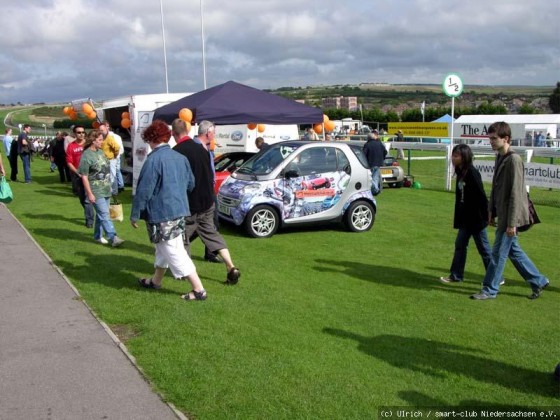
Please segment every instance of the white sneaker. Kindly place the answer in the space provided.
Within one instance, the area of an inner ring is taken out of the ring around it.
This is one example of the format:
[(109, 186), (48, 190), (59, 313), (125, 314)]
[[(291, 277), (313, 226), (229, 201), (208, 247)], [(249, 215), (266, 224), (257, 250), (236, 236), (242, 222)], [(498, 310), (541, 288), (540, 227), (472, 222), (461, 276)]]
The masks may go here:
[(109, 243), (108, 240), (103, 237), (100, 238), (95, 240), (98, 242), (104, 245), (108, 244)]
[(124, 240), (115, 235), (112, 242), (112, 247), (117, 247), (124, 243)]

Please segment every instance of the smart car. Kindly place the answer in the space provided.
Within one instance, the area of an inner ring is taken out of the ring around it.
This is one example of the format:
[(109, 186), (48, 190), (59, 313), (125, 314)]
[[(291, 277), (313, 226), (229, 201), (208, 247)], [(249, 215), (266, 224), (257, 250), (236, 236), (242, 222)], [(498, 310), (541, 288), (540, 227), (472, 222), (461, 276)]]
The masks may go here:
[(403, 186), (405, 177), (404, 175), (404, 171), (395, 158), (391, 156), (387, 156), (384, 162), (384, 166), (380, 167), (380, 172), (382, 177), (383, 183), (387, 184), (391, 187), (395, 187), (399, 188)]
[(363, 142), (322, 142), (294, 140), (274, 144), (268, 149), (242, 164), (220, 187), (218, 195), (218, 210), (220, 218), (239, 226), (243, 225), (250, 236), (257, 238), (271, 237), (282, 226), (322, 223), (330, 221), (343, 221), (349, 230), (355, 232), (364, 232), (371, 229), (375, 219), (377, 204), (372, 192), (372, 175), (362, 150)]

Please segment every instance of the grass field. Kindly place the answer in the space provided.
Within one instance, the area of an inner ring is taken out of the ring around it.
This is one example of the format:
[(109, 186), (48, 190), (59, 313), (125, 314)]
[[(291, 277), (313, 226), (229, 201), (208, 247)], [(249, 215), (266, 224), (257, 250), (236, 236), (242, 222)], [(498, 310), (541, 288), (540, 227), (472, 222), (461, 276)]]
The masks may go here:
[[(118, 234), (128, 241), (120, 249), (113, 249), (94, 243), (91, 231), (83, 227), (82, 211), (77, 199), (71, 195), (69, 186), (58, 183), (58, 174), (49, 172), (47, 161), (33, 162), (33, 184), (12, 183), (15, 197), (9, 208), (68, 277), (95, 312), (119, 334), (157, 391), (187, 414), (199, 419), (326, 418), (376, 418), (379, 406), (480, 406), (517, 407), (558, 406), (559, 386), (552, 381), (552, 371), (560, 359), (560, 269), (558, 249), (560, 230), (558, 207), (537, 206), (543, 223), (521, 236), (521, 244), (541, 270), (551, 279), (551, 287), (535, 302), (526, 298), (531, 290), (508, 263), (503, 289), (496, 301), (471, 301), (467, 296), (479, 290), (484, 268), (473, 246), (468, 259), (465, 283), (445, 286), (436, 279), (448, 273), (455, 235), (452, 224), (454, 194), (430, 189), (386, 189), (378, 197), (378, 214), (372, 231), (361, 234), (348, 233), (339, 225), (284, 231), (267, 240), (250, 239), (234, 226), (221, 228), (242, 276), (238, 287), (225, 287), (225, 267), (202, 261), (202, 244), (193, 244), (193, 258), (210, 297), (204, 302), (182, 302), (178, 293), (189, 290), (186, 284), (166, 277), (161, 291), (141, 290), (135, 280), (152, 272), (153, 252), (144, 229), (133, 230), (127, 222), (115, 224)], [(125, 220), (130, 210), (130, 192), (124, 194)], [(432, 169), (417, 167), (416, 173), (429, 173)], [(417, 179), (427, 185), (421, 174)]]

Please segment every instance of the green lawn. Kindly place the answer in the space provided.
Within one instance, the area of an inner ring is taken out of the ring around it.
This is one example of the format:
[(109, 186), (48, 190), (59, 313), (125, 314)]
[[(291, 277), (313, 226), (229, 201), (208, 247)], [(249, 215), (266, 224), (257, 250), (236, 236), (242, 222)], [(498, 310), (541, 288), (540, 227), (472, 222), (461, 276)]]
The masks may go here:
[[(560, 359), (560, 269), (559, 258), (560, 224), (558, 207), (536, 206), (543, 223), (521, 236), (522, 246), (552, 283), (542, 297), (534, 301), (525, 298), (531, 291), (509, 263), (502, 292), (495, 301), (471, 301), (467, 296), (479, 290), (484, 268), (473, 244), (467, 265), (467, 282), (443, 286), (436, 278), (449, 272), (455, 234), (451, 227), (454, 194), (430, 189), (386, 189), (378, 197), (377, 221), (370, 233), (348, 233), (339, 225), (284, 231), (267, 240), (250, 239), (239, 229), (228, 225), (222, 229), (242, 277), (238, 286), (224, 287), (225, 267), (203, 262), (201, 243), (193, 244), (194, 260), (209, 296), (206, 302), (182, 302), (178, 293), (189, 290), (186, 284), (167, 277), (160, 292), (139, 289), (135, 279), (152, 273), (153, 251), (144, 229), (133, 230), (127, 222), (116, 223), (117, 233), (127, 241), (119, 250), (93, 243), (91, 232), (84, 227), (79, 200), (71, 195), (69, 185), (58, 184), (58, 173), (49, 173), (47, 161), (33, 162), (33, 184), (12, 183), (15, 197), (9, 208), (69, 278), (100, 318), (111, 326), (123, 340), (158, 392), (186, 413), (200, 419), (325, 418), (376, 418), (378, 406), (558, 406), (559, 388), (550, 375)], [(124, 192), (125, 218), (130, 212), (130, 191)]]

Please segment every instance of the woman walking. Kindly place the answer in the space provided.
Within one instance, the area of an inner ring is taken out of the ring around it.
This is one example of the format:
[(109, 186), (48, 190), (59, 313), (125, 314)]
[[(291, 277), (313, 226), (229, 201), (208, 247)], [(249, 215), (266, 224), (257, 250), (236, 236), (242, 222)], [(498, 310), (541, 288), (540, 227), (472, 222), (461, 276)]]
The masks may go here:
[(488, 223), (488, 201), (479, 171), (473, 165), (473, 152), (467, 144), (459, 144), (452, 149), (452, 162), (455, 169), (456, 179), (454, 225), (458, 231), (455, 243), (455, 250), (449, 276), (439, 278), (443, 283), (460, 282), (464, 280), (464, 272), (467, 256), (467, 247), (472, 236), (486, 269), (491, 261), (491, 249), (486, 230)]
[(133, 227), (138, 228), (137, 220), (144, 219), (147, 226), (149, 239), (155, 246), (155, 271), (152, 277), (139, 279), (139, 283), (143, 288), (160, 289), (163, 278), (168, 266), (176, 279), (187, 279), (193, 287), (191, 291), (180, 297), (185, 300), (204, 300), (208, 297), (195, 268), (184, 246), (183, 235), (185, 228), (185, 217), (191, 215), (186, 193), (193, 190), (195, 181), (188, 159), (173, 150), (167, 144), (172, 134), (166, 123), (156, 120), (143, 132), (142, 137), (152, 150), (142, 168), (139, 176), (135, 195), (133, 201), (130, 220)]
[[(117, 236), (114, 226), (110, 218), (109, 211), (109, 202), (111, 195), (110, 169), (109, 162), (101, 148), (103, 141), (103, 134), (98, 130), (92, 130), (88, 134), (84, 148), (80, 161), (78, 172), (82, 179), (84, 188), (86, 192), (86, 200), (93, 205), (96, 213), (94, 225), (94, 239), (102, 244), (111, 244), (113, 248), (119, 246), (125, 241)], [(104, 232), (107, 238), (102, 237)]]

